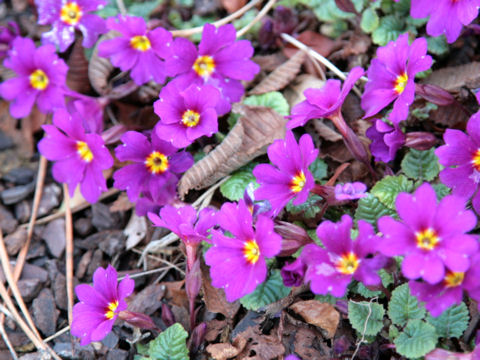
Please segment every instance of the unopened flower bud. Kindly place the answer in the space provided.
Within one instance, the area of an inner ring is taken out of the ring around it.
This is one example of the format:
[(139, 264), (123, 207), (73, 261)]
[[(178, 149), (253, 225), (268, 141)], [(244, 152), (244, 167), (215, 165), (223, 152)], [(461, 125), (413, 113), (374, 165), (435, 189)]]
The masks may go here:
[(296, 225), (287, 222), (279, 221), (275, 221), (274, 231), (282, 237), (282, 245), (281, 250), (278, 256), (289, 256), (295, 253), (298, 249), (307, 244), (313, 242), (306, 230)]

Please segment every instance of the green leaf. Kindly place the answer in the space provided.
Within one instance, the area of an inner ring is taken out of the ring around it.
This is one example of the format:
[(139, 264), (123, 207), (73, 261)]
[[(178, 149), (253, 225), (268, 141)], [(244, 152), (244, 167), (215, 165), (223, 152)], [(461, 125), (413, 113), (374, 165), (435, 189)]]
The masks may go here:
[(396, 351), (401, 355), (409, 359), (422, 357), (435, 348), (437, 341), (437, 335), (433, 326), (419, 319), (409, 320), (403, 332), (398, 335), (394, 341), (396, 347)]
[[(246, 26), (257, 16), (259, 12), (258, 10), (254, 8), (248, 11), (240, 18), (234, 21), (233, 24), (237, 30), (242, 28)], [(248, 30), (247, 34), (258, 34), (258, 32), (263, 24), (260, 22), (256, 22), (255, 25)]]
[(449, 51), (449, 47), (445, 37), (443, 34), (442, 36), (432, 37), (427, 37), (428, 49), (429, 52), (435, 55), (441, 55), (445, 54)]
[(399, 176), (388, 176), (384, 178), (375, 184), (375, 186), (371, 189), (371, 193), (377, 197), (380, 202), (389, 208), (393, 210), (395, 209), (395, 200), (398, 194), (402, 192), (410, 193), (413, 189), (413, 181), (408, 180), (405, 176), (401, 175)]
[(157, 336), (158, 337), (150, 342), (148, 351), (149, 359), (156, 360), (189, 360), (189, 353), (186, 345), (186, 341), (188, 334), (179, 323), (175, 323)]
[(428, 316), (427, 321), (429, 323), (435, 328), (438, 336), (444, 338), (458, 338), (461, 336), (468, 326), (469, 320), (469, 312), (466, 305), (463, 301), (461, 304), (456, 306), (452, 306), (443, 312), (440, 316), (436, 317)]
[(128, 14), (131, 15), (135, 16), (142, 17), (147, 20), (149, 17), (151, 12), (162, 3), (162, 0), (150, 0), (152, 1), (147, 1), (140, 3), (135, 3), (128, 7)]
[(243, 198), (245, 190), (249, 183), (253, 182), (256, 189), (259, 185), (256, 183), (256, 179), (253, 174), (251, 170), (240, 170), (233, 173), (229, 179), (220, 186), (220, 191), (224, 197), (232, 201), (237, 201), (242, 198)]
[(109, 2), (108, 2), (106, 6), (105, 6), (101, 9), (97, 11), (95, 13), (103, 18), (113, 17), (120, 13), (115, 1), (111, 1)]
[(369, 302), (355, 302), (349, 301), (348, 306), (348, 317), (352, 327), (356, 330), (361, 334), (370, 335), (376, 335), (384, 327), (383, 321), (383, 317), (385, 312), (383, 306), (377, 303)]
[(389, 328), (388, 337), (390, 341), (393, 341), (399, 334), (400, 333), (398, 328), (395, 325), (391, 324)]
[(372, 40), (375, 45), (385, 46), (389, 41), (393, 41), (397, 39), (399, 35), (403, 32), (404, 28), (404, 24), (403, 20), (399, 17), (393, 16), (386, 16), (380, 19), (380, 25), (373, 31), (372, 36)]
[(245, 296), (240, 299), (240, 302), (246, 309), (255, 311), (267, 305), (277, 301), (287, 296), (290, 292), (290, 288), (284, 286), (282, 278), (279, 270), (274, 270), (268, 280), (258, 285), (254, 292)]
[(388, 307), (388, 315), (392, 322), (394, 324), (402, 326), (406, 324), (409, 320), (416, 319), (423, 319), (425, 315), (425, 309), (423, 305), (419, 305), (418, 299), (411, 294), (408, 284), (404, 284), (399, 286), (393, 291)]
[(286, 206), (286, 210), (292, 214), (298, 214), (303, 213), (304, 217), (308, 219), (310, 218), (314, 218), (320, 210), (318, 204), (322, 199), (321, 197), (315, 194), (310, 193), (305, 203), (298, 205), (293, 205), (291, 200)]
[(450, 188), (449, 188), (443, 184), (439, 183), (440, 184), (433, 184), (432, 187), (434, 188), (437, 198), (439, 201), (445, 197), (445, 196), (450, 194)]
[(327, 177), (328, 167), (328, 165), (322, 159), (318, 158), (309, 166), (309, 170), (313, 173), (312, 174), (315, 180), (319, 182), (323, 180), (323, 179)]
[(431, 181), (436, 178), (440, 170), (437, 156), (435, 154), (435, 148), (431, 148), (430, 150), (423, 151), (412, 149), (411, 148), (402, 161), (401, 166), (403, 173), (410, 178), (415, 180), (422, 179), (427, 181)]
[(358, 220), (362, 219), (374, 225), (380, 217), (387, 215), (391, 216), (395, 216), (397, 213), (380, 202), (378, 198), (371, 194), (368, 194), (368, 196), (360, 199), (358, 203), (358, 206), (355, 212), (355, 219)]
[(360, 25), (362, 30), (367, 33), (371, 33), (379, 26), (380, 20), (378, 15), (375, 10), (371, 8), (367, 8), (362, 14), (361, 22)]
[[(385, 296), (383, 292), (379, 290), (377, 291), (373, 291), (368, 289), (363, 283), (360, 282), (359, 281), (353, 289), (353, 291), (367, 298), (372, 298), (378, 296), (380, 297)], [(381, 277), (382, 281), (382, 285), (386, 288), (388, 286), (393, 283), (393, 279), (392, 275), (388, 273), (383, 269), (382, 269), (378, 272)]]
[(259, 95), (253, 95), (246, 98), (243, 103), (250, 106), (260, 106), (269, 107), (276, 111), (279, 115), (288, 116), (289, 114), (289, 107), (288, 103), (284, 97), (280, 92), (275, 91)]

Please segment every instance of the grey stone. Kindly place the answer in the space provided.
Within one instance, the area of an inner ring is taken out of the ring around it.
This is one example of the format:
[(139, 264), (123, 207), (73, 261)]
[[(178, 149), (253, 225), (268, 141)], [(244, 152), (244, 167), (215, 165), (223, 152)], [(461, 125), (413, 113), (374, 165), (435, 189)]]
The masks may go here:
[(128, 353), (126, 350), (118, 349), (112, 349), (107, 353), (106, 360), (126, 360), (128, 357)]
[(63, 253), (65, 249), (66, 244), (65, 231), (65, 220), (62, 218), (51, 221), (46, 227), (43, 232), (42, 237), (44, 239), (51, 254), (57, 258), (59, 258)]
[(30, 183), (34, 180), (35, 172), (31, 169), (27, 167), (21, 167), (13, 169), (3, 176), (3, 180), (17, 185), (26, 185)]
[(31, 215), (32, 207), (31, 209), (31, 204), (28, 200), (24, 200), (14, 205), (16, 206), (14, 208), (15, 217), (18, 221), (22, 223), (26, 223), (29, 219)]
[(65, 276), (61, 273), (59, 272), (55, 278), (55, 279), (52, 285), (53, 288), (52, 288), (57, 306), (58, 308), (63, 310), (67, 310), (68, 306), (67, 301), (66, 284), (66, 280)]
[(40, 291), (42, 287), (42, 282), (38, 279), (20, 279), (17, 283), (20, 293), (25, 302), (29, 302), (35, 298), (38, 294)]
[(35, 186), (35, 182), (32, 182), (26, 185), (19, 185), (2, 191), (0, 194), (2, 201), (5, 205), (9, 205), (14, 204), (23, 200), (33, 193)]
[(72, 344), (69, 342), (59, 342), (54, 345), (53, 350), (61, 357), (65, 359), (74, 360), (95, 360), (95, 352), (93, 346), (90, 344), (86, 346), (82, 346), (77, 343), (74, 344), (73, 353), (72, 352)]
[(80, 236), (84, 237), (85, 236), (91, 232), (93, 228), (92, 224), (92, 220), (89, 218), (78, 218), (74, 223), (74, 229), (76, 233)]
[(6, 208), (1, 205), (0, 206), (0, 231), (2, 231), (6, 233), (11, 233), (16, 229), (18, 222), (13, 216)]
[(0, 151), (11, 148), (15, 145), (14, 144), (13, 140), (9, 137), (2, 131), (0, 129)]
[(7, 249), (7, 253), (12, 256), (12, 255), (16, 255), (18, 253), (25, 243), (27, 239), (27, 230), (24, 228), (19, 227), (16, 231), (5, 237), (4, 241)]
[(45, 186), (39, 205), (38, 212), (39, 217), (49, 214), (52, 210), (60, 205), (60, 196), (62, 191), (60, 187), (56, 184), (50, 184)]
[(119, 213), (112, 213), (107, 205), (101, 203), (92, 204), (92, 223), (95, 228), (100, 231), (111, 229), (118, 229), (122, 226), (121, 221), (121, 217)]
[(54, 334), (56, 330), (56, 325), (59, 313), (55, 305), (55, 300), (52, 293), (50, 289), (44, 288), (40, 293), (37, 298), (34, 299), (32, 305), (34, 322), (38, 329), (46, 336), (50, 336)]

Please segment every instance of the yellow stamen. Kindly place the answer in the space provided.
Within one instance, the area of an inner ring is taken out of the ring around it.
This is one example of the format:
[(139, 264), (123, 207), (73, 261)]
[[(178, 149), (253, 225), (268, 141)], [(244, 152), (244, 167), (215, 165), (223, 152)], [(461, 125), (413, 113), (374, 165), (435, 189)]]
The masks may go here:
[(88, 163), (92, 161), (94, 156), (89, 147), (87, 143), (82, 141), (78, 141), (76, 142), (77, 152), (82, 160)]
[(139, 36), (135, 36), (130, 39), (130, 45), (136, 50), (144, 52), (145, 51), (149, 50), (151, 47), (151, 43), (149, 39), (145, 36), (141, 35), (137, 35)]
[(110, 320), (113, 319), (114, 316), (119, 304), (118, 301), (114, 301), (114, 302), (109, 303), (105, 313), (105, 317)]
[(65, 23), (73, 26), (77, 24), (80, 20), (83, 14), (82, 10), (76, 2), (68, 2), (61, 8), (60, 15), (60, 19)]
[(40, 69), (36, 69), (38, 70), (33, 71), (29, 77), (29, 80), (32, 87), (38, 90), (45, 90), (47, 87), (49, 83), (49, 79), (45, 72)]
[(197, 112), (193, 110), (187, 110), (183, 113), (182, 118), (182, 122), (185, 126), (190, 127), (194, 127), (199, 124), (200, 118), (200, 114)]
[(304, 173), (302, 169), (297, 175), (293, 177), (290, 183), (290, 189), (295, 193), (302, 191), (303, 187), (304, 187), (306, 182), (306, 178)]
[(196, 60), (193, 66), (194, 71), (200, 76), (203, 77), (207, 77), (211, 75), (214, 71), (216, 65), (214, 60), (212, 57), (207, 55), (202, 55), (204, 56), (199, 56)]
[(260, 254), (260, 250), (258, 245), (256, 241), (254, 240), (250, 240), (246, 242), (245, 241), (243, 252), (246, 259), (250, 264), (254, 264), (259, 260)]
[(357, 269), (360, 263), (360, 261), (355, 254), (356, 253), (351, 252), (341, 256), (341, 258), (337, 261), (336, 266), (337, 270), (341, 273), (346, 275), (350, 275), (354, 273)]
[(408, 81), (408, 76), (406, 73), (400, 74), (402, 75), (397, 76), (394, 86), (394, 89), (397, 93), (399, 95), (403, 92), (405, 88)]
[(480, 172), (480, 148), (473, 154), (472, 163), (472, 164), (475, 169), (476, 170)]
[(417, 247), (426, 250), (432, 250), (436, 247), (440, 240), (436, 233), (433, 229), (429, 228), (427, 229), (422, 231), (415, 234), (416, 235)]
[(149, 154), (146, 158), (145, 163), (145, 165), (148, 171), (153, 174), (160, 174), (165, 172), (169, 167), (169, 162), (167, 156), (158, 151), (153, 151), (153, 152)]
[(447, 287), (455, 287), (461, 285), (464, 279), (464, 277), (465, 273), (461, 272), (452, 272), (448, 271), (444, 279), (444, 285)]

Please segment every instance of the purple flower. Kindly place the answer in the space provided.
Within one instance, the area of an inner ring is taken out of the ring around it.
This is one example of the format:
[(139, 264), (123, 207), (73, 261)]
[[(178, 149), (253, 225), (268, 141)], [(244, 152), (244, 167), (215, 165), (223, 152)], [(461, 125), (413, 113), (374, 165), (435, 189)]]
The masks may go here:
[(113, 167), (113, 159), (105, 145), (101, 136), (94, 133), (86, 133), (80, 121), (74, 118), (64, 109), (57, 109), (54, 114), (53, 119), (53, 125), (42, 125), (46, 136), (38, 143), (38, 148), (41, 154), (49, 160), (54, 161), (52, 172), (53, 176), (56, 181), (68, 184), (70, 193), (72, 196), (76, 187), (80, 182), (80, 190), (85, 199), (91, 203), (96, 202), (102, 191), (107, 191), (106, 181), (101, 171)]
[(119, 32), (121, 36), (100, 43), (98, 49), (99, 56), (105, 57), (109, 57), (113, 65), (119, 68), (123, 71), (131, 70), (130, 75), (137, 85), (141, 85), (153, 79), (157, 83), (164, 83), (166, 76), (164, 58), (169, 54), (172, 41), (172, 37), (171, 33), (160, 27), (150, 31), (146, 27), (145, 21), (141, 17), (126, 16), (120, 15), (115, 18), (108, 18), (107, 23), (108, 29)]
[(295, 286), (299, 286), (303, 284), (305, 274), (307, 267), (303, 260), (303, 259), (300, 255), (295, 261), (291, 263), (287, 263), (281, 270), (281, 277), (282, 275), (284, 285), (290, 287)]
[(59, 47), (60, 52), (64, 52), (74, 41), (75, 37), (75, 30), (81, 30), (83, 37), (82, 45), (88, 48), (94, 45), (99, 35), (106, 31), (105, 22), (100, 16), (91, 13), (102, 8), (108, 1), (104, 0), (34, 0), (38, 11), (38, 23), (41, 25), (51, 24), (53, 29), (42, 34), (42, 42), (45, 44), (52, 44)]
[(240, 200), (239, 204), (233, 203), (225, 203), (217, 215), (217, 221), (222, 229), (231, 233), (234, 237), (229, 237), (216, 230), (212, 230), (212, 240), (213, 246), (205, 253), (205, 263), (210, 266), (210, 272), (213, 286), (224, 289), (227, 301), (232, 302), (254, 291), (256, 287), (266, 279), (267, 269), (265, 258), (272, 257), (279, 253), (281, 246), (281, 237), (274, 232), (274, 225), (271, 219), (261, 214), (254, 225), (252, 215), (244, 202)]
[(477, 220), (473, 212), (465, 209), (465, 200), (452, 195), (446, 196), (437, 205), (437, 198), (434, 190), (430, 184), (424, 183), (413, 194), (401, 193), (396, 197), (396, 208), (401, 221), (397, 221), (387, 215), (379, 219), (378, 224), (379, 229), (384, 235), (379, 247), (380, 251), (387, 256), (405, 256), (402, 265), (402, 272), (407, 279), (416, 279), (421, 278), (430, 284), (435, 284), (441, 281), (446, 275), (445, 266), (453, 272), (465, 272), (470, 265), (469, 255), (473, 255), (478, 249), (477, 239), (465, 233), (475, 228)]
[(406, 140), (405, 135), (401, 130), (397, 123), (393, 127), (380, 119), (376, 119), (374, 124), (366, 131), (366, 135), (372, 142), (370, 145), (371, 154), (375, 157), (375, 161), (382, 161), (386, 163), (394, 159), (397, 151), (404, 145)]
[(301, 360), (300, 358), (293, 354), (289, 355), (284, 359), (287, 360)]
[(415, 94), (415, 85), (414, 80), (417, 73), (429, 69), (432, 63), (432, 59), (427, 53), (427, 41), (423, 38), (416, 39), (410, 46), (408, 39), (408, 33), (399, 36), (396, 41), (391, 41), (385, 46), (377, 49), (377, 58), (373, 59), (367, 73), (369, 80), (366, 85), (364, 94), (361, 101), (362, 109), (366, 112), (365, 117), (370, 117), (375, 115), (394, 100), (393, 110), (389, 118), (395, 125), (408, 117), (409, 106), (413, 103)]
[(45, 113), (64, 106), (63, 86), (65, 86), (66, 76), (68, 68), (64, 61), (57, 56), (55, 49), (52, 45), (45, 45), (36, 49), (34, 43), (31, 39), (18, 37), (13, 42), (12, 49), (8, 52), (9, 56), (4, 62), (4, 66), (11, 69), (16, 72), (17, 76), (7, 80), (0, 85), (0, 95), (7, 100), (11, 101), (10, 106), (10, 112), (13, 117), (18, 118), (27, 116), (30, 112), (35, 102), (37, 102), (38, 108)]
[(153, 213), (149, 213), (148, 216), (154, 225), (167, 228), (177, 235), (184, 243), (198, 243), (202, 241), (209, 241), (207, 237), (211, 228), (216, 225), (216, 211), (210, 208), (204, 208), (197, 214), (197, 210), (190, 205), (186, 205), (179, 208), (174, 207), (170, 205), (165, 205), (160, 211), (160, 216)]
[(165, 60), (169, 75), (175, 76), (181, 87), (186, 87), (191, 84), (200, 85), (209, 84), (220, 90), (221, 96), (216, 108), (218, 115), (223, 115), (231, 109), (231, 103), (239, 101), (244, 93), (244, 89), (241, 80), (252, 80), (260, 69), (258, 65), (250, 60), (254, 50), (249, 40), (236, 40), (236, 31), (233, 25), (229, 24), (217, 28), (210, 24), (205, 24), (203, 29), (202, 38), (197, 49), (193, 43), (184, 38), (176, 38), (173, 43), (171, 57)]
[(0, 60), (6, 57), (8, 53), (8, 50), (10, 50), (14, 39), (20, 35), (20, 30), (18, 25), (15, 21), (11, 21), (6, 25), (0, 26)]
[(260, 213), (264, 213), (267, 215), (271, 209), (271, 204), (267, 201), (255, 201), (255, 192), (256, 186), (255, 188), (254, 182), (250, 182), (245, 189), (244, 194), (243, 200), (244, 200), (252, 215), (255, 220)]
[(380, 255), (372, 256), (377, 252), (378, 240), (372, 225), (362, 220), (358, 220), (358, 237), (353, 241), (351, 237), (352, 219), (349, 215), (343, 215), (339, 223), (333, 223), (329, 221), (322, 222), (317, 229), (317, 235), (324, 245), (325, 249), (315, 244), (308, 244), (303, 250), (301, 256), (307, 267), (305, 282), (310, 282), (310, 289), (316, 294), (326, 295), (328, 293), (336, 297), (341, 297), (345, 294), (347, 287), (353, 278), (369, 287), (381, 284), (381, 278), (376, 272), (386, 264), (386, 258)]
[(103, 130), (103, 109), (99, 103), (95, 99), (91, 98), (92, 99), (86, 98), (87, 99), (74, 100), (67, 103), (66, 107), (71, 116), (74, 121), (81, 123), (86, 133), (93, 133), (102, 134)]
[(296, 127), (305, 125), (308, 120), (316, 118), (333, 118), (341, 116), (341, 108), (346, 97), (353, 87), (356, 81), (364, 74), (364, 70), (359, 67), (355, 67), (350, 72), (344, 83), (342, 89), (340, 80), (328, 80), (322, 88), (318, 89), (311, 88), (304, 91), (305, 100), (293, 107), (291, 114), (291, 119), (287, 124), (287, 129), (291, 129)]
[(73, 318), (71, 326), (71, 334), (81, 338), (81, 345), (85, 345), (102, 340), (111, 330), (120, 312), (127, 309), (127, 304), (124, 299), (130, 295), (134, 289), (134, 282), (127, 274), (121, 282), (117, 284), (117, 271), (110, 265), (105, 269), (99, 267), (95, 272), (93, 276), (93, 286), (82, 284), (76, 286), (75, 292), (80, 302), (73, 307)]
[(478, 10), (480, 6), (480, 0), (440, 0), (435, 2), (428, 0), (417, 0), (412, 1), (410, 15), (414, 18), (424, 18), (430, 15), (430, 18), (427, 24), (427, 33), (431, 36), (439, 36), (445, 33), (448, 43), (453, 43), (459, 36), (462, 29), (462, 25), (469, 25), (478, 15)]
[(367, 187), (364, 183), (360, 182), (356, 182), (352, 183), (338, 184), (335, 187), (335, 198), (338, 200), (350, 200), (359, 199), (367, 196), (366, 191)]
[(144, 135), (138, 132), (132, 131), (127, 131), (121, 138), (123, 144), (115, 148), (116, 157), (121, 161), (130, 161), (131, 163), (116, 171), (113, 176), (114, 180), (114, 187), (126, 191), (130, 201), (135, 202), (141, 193), (149, 192), (153, 200), (159, 199), (165, 190), (165, 185), (169, 183), (172, 179), (176, 182), (178, 174), (182, 173), (192, 166), (193, 162), (192, 156), (186, 152), (177, 152), (178, 149), (173, 146), (169, 143), (162, 140), (153, 132), (151, 136), (151, 141)]
[(308, 197), (310, 191), (314, 185), (314, 179), (307, 167), (318, 157), (318, 150), (314, 148), (313, 142), (310, 135), (304, 134), (297, 143), (293, 134), (291, 131), (287, 131), (285, 138), (276, 140), (267, 149), (269, 159), (275, 166), (267, 164), (259, 164), (254, 168), (253, 173), (257, 180), (260, 186), (255, 192), (255, 198), (263, 200), (269, 200), (274, 214), (278, 214), (289, 201), (294, 198), (293, 204), (297, 205), (305, 202)]
[(137, 200), (135, 206), (135, 211), (138, 216), (145, 216), (150, 212), (154, 213), (158, 213), (163, 206), (167, 204), (171, 203), (175, 200), (176, 194), (176, 186), (178, 181), (177, 177), (171, 176), (163, 186), (163, 190), (158, 193), (158, 197), (154, 198), (149, 191), (143, 192)]
[(178, 148), (185, 147), (189, 145), (195, 140), (203, 135), (210, 136), (218, 131), (218, 127), (217, 114), (215, 108), (220, 96), (219, 90), (209, 85), (202, 86), (192, 85), (185, 89), (181, 89), (177, 88), (177, 82), (173, 81), (163, 88), (160, 94), (160, 98), (154, 104), (155, 113), (160, 117), (160, 121), (156, 125), (155, 130), (158, 137), (164, 140), (169, 141)]
[(420, 301), (426, 302), (425, 306), (434, 317), (441, 315), (442, 312), (453, 305), (462, 303), (463, 297), (463, 291), (467, 292), (475, 301), (480, 301), (480, 284), (478, 279), (480, 278), (480, 252), (471, 258), (471, 267), (465, 272), (457, 272), (447, 271), (442, 281), (436, 284), (430, 284), (411, 280), (409, 284), (412, 294), (418, 297)]
[(457, 130), (447, 129), (444, 134), (444, 140), (446, 145), (440, 146), (435, 152), (439, 159), (440, 164), (447, 167), (440, 172), (440, 180), (447, 186), (451, 188), (453, 194), (469, 200), (473, 195), (472, 204), (476, 212), (480, 214), (480, 115), (480, 111), (471, 117), (467, 125), (467, 134)]

